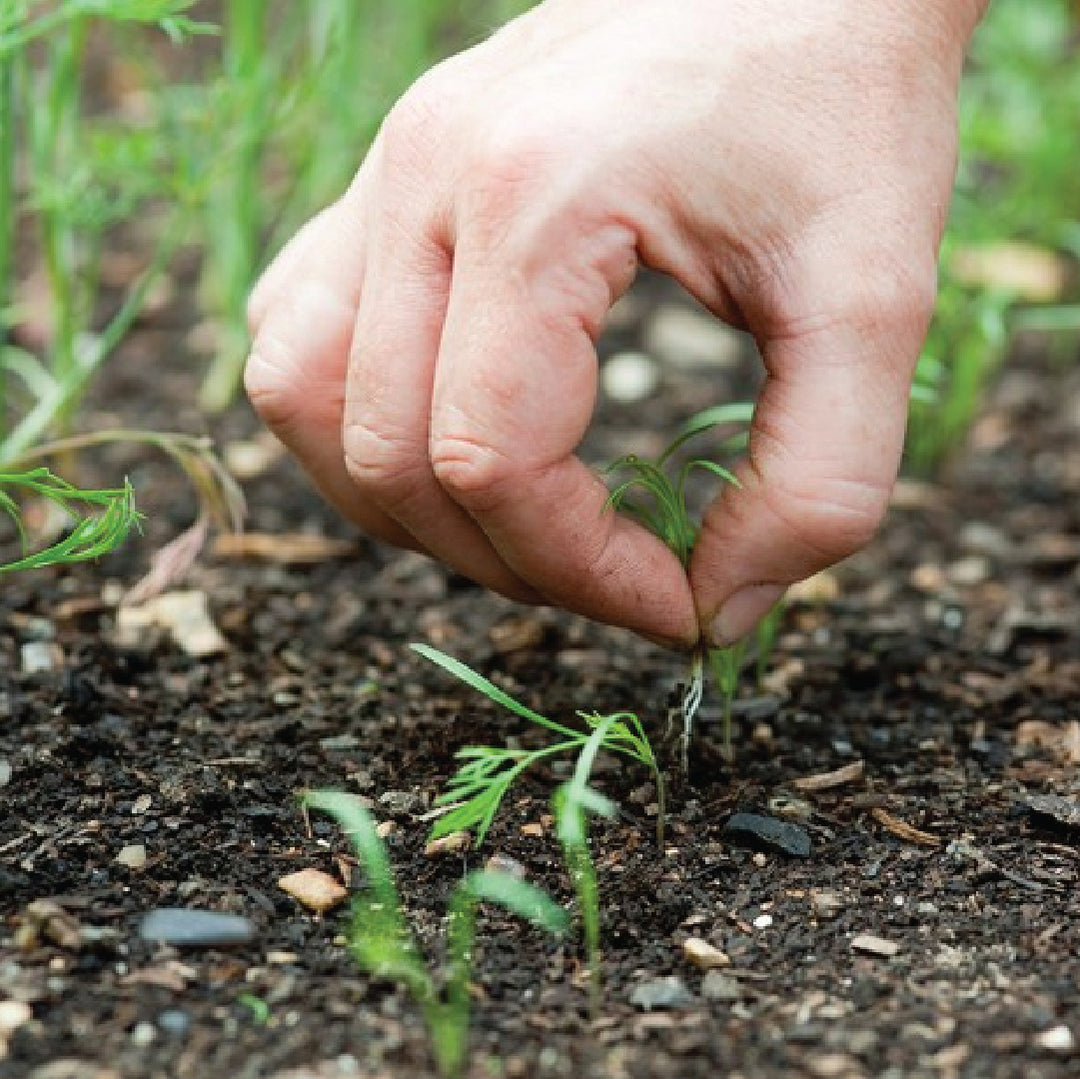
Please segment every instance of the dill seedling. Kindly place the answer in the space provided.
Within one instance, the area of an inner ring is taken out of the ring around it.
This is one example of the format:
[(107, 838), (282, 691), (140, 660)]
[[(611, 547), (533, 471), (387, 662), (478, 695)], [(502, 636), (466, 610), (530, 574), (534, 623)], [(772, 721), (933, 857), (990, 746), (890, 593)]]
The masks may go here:
[[(709, 459), (694, 457), (679, 464), (675, 456), (689, 441), (713, 429), (735, 425), (743, 428), (752, 420), (753, 404), (736, 403), (708, 409), (696, 415), (654, 461), (630, 454), (615, 460), (605, 472), (631, 474), (618, 483), (609, 494), (608, 506), (627, 512), (660, 538), (688, 570), (699, 527), (687, 505), (686, 487), (689, 476), (696, 470), (705, 471), (736, 487), (740, 484), (733, 472)], [(683, 772), (688, 770), (689, 745), (694, 720), (703, 698), (706, 663), (712, 672), (724, 702), (723, 738), (726, 757), (731, 758), (731, 710), (746, 645), (740, 642), (726, 649), (699, 647), (690, 655), (688, 684), (681, 703), (682, 735), (680, 744)], [(776, 630), (776, 621), (769, 617), (759, 628), (759, 655), (769, 653)], [(736, 450), (746, 444), (745, 430), (724, 441), (723, 449)]]
[(474, 952), (477, 909), (480, 903), (495, 903), (550, 933), (562, 935), (568, 925), (567, 913), (539, 888), (504, 871), (471, 871), (455, 888), (450, 898), (446, 977), (441, 980), (432, 974), (407, 923), (386, 851), (373, 819), (357, 797), (341, 792), (317, 791), (304, 798), (304, 806), (330, 813), (349, 837), (368, 881), (354, 902), (349, 944), (357, 964), (376, 977), (400, 982), (418, 1003), (424, 1016), (439, 1074), (448, 1077), (460, 1076), (467, 1061), (470, 1006), (470, 982)]
[(475, 845), (481, 846), (508, 788), (528, 769), (545, 759), (562, 754), (582, 753), (600, 731), (599, 748), (633, 759), (646, 767), (653, 775), (658, 794), (657, 842), (662, 847), (665, 803), (663, 775), (642, 724), (636, 714), (625, 712), (606, 716), (580, 711), (576, 714), (587, 724), (588, 730), (580, 731), (547, 718), (524, 705), (460, 661), (428, 645), (412, 644), (412, 649), (509, 711), (561, 736), (560, 740), (532, 750), (506, 747), (468, 746), (456, 752), (457, 759), (463, 762), (436, 803), (451, 809), (434, 824), (430, 838), (435, 839), (453, 832), (475, 830)]

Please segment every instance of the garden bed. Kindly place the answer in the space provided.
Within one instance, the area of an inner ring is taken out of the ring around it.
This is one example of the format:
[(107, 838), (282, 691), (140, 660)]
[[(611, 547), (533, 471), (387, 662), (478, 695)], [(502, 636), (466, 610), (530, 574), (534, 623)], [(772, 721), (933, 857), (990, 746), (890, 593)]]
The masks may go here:
[[(590, 1018), (578, 940), (556, 941), (494, 910), (482, 915), (474, 973), (471, 1076), (739, 1077), (1063, 1077), (1080, 1070), (1080, 831), (1048, 796), (1080, 795), (1080, 509), (1080, 379), (1033, 340), (1020, 341), (981, 421), (938, 483), (903, 482), (884, 530), (871, 549), (807, 589), (788, 611), (763, 688), (747, 687), (737, 706), (735, 763), (723, 760), (715, 700), (701, 714), (686, 782), (674, 781), (664, 850), (655, 845), (655, 793), (643, 771), (603, 759), (594, 781), (621, 809), (593, 829), (603, 917), (604, 1003)], [(306, 533), (337, 541), (313, 564), (271, 539), (259, 559), (220, 551), (203, 559), (182, 587), (205, 595), (225, 650), (194, 658), (163, 632), (121, 643), (115, 618), (119, 583), (131, 585), (152, 548), (191, 520), (183, 482), (136, 450), (110, 450), (95, 467), (129, 472), (149, 517), (147, 536), (101, 564), (7, 579), (0, 598), (0, 999), (30, 1007), (1, 1045), (0, 1076), (67, 1077), (431, 1076), (427, 1032), (403, 990), (360, 973), (345, 949), (346, 907), (318, 916), (277, 887), (282, 875), (315, 866), (357, 888), (363, 880), (333, 822), (301, 813), (299, 793), (328, 786), (367, 797), (385, 830), (408, 914), (430, 955), (439, 955), (448, 894), (466, 869), (499, 855), (569, 907), (573, 896), (548, 814), (551, 792), (566, 772), (539, 769), (511, 792), (482, 850), (425, 856), (432, 804), (454, 770), (459, 746), (534, 739), (536, 733), (407, 649), (417, 639), (460, 657), (544, 714), (570, 721), (576, 709), (638, 711), (661, 745), (680, 660), (634, 637), (556, 612), (515, 607), (417, 557), (368, 547), (323, 507), (288, 461), (262, 462), (247, 483), (251, 533)], [(196, 381), (182, 362), (184, 312), (166, 310), (128, 340), (86, 415), (89, 428), (118, 411), (148, 427), (199, 429), (190, 406)], [(630, 449), (653, 452), (696, 407), (747, 392), (748, 366), (662, 366), (660, 389), (641, 406), (603, 402), (587, 452), (598, 463)], [(140, 939), (142, 916), (164, 906), (231, 912), (248, 919), (255, 937), (239, 947), (174, 949)], [(800, 826), (813, 843), (809, 859), (738, 846), (724, 828), (736, 811), (767, 814)], [(683, 302), (653, 281), (624, 309), (605, 351), (635, 345)], [(257, 422), (239, 406), (214, 431), (221, 446), (259, 447)], [(705, 973), (683, 953), (688, 937), (711, 943), (729, 962)], [(32, 901), (55, 903), (35, 920)]]

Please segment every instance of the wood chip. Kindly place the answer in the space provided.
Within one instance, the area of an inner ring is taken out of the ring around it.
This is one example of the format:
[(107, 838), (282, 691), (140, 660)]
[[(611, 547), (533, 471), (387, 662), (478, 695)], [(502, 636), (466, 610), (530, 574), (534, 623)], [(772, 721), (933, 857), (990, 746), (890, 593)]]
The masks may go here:
[(123, 606), (118, 610), (117, 629), (119, 643), (124, 647), (138, 647), (145, 644), (148, 631), (155, 628), (165, 629), (187, 655), (199, 658), (227, 651), (227, 643), (212, 621), (206, 594), (201, 591), (176, 591), (163, 594), (140, 606)]
[(347, 557), (356, 553), (356, 544), (351, 541), (332, 538), (316, 533), (274, 533), (244, 532), (217, 535), (212, 546), (212, 552), (215, 557), (226, 559), (253, 558), (284, 565), (317, 564), (331, 559)]
[(892, 834), (904, 840), (915, 844), (933, 847), (939, 847), (942, 841), (939, 837), (919, 829), (895, 817), (883, 808), (878, 807), (871, 810), (872, 817)]
[(468, 850), (472, 839), (470, 833), (466, 831), (455, 831), (430, 841), (426, 845), (424, 849), (425, 857), (432, 858), (449, 853), (459, 853)]
[(308, 868), (287, 875), (279, 879), (278, 886), (306, 907), (320, 913), (327, 911), (337, 906), (347, 898), (348, 892), (336, 878), (321, 870), (313, 868)]
[(682, 948), (684, 957), (697, 968), (704, 970), (710, 970), (730, 966), (731, 962), (730, 958), (727, 954), (701, 938), (691, 937), (684, 941)]
[(833, 771), (804, 777), (791, 781), (791, 786), (802, 792), (812, 792), (826, 790), (861, 780), (865, 773), (865, 764), (864, 760), (858, 760)]
[(895, 956), (900, 951), (900, 945), (895, 942), (869, 934), (861, 934), (852, 939), (851, 944), (852, 950), (887, 957)]

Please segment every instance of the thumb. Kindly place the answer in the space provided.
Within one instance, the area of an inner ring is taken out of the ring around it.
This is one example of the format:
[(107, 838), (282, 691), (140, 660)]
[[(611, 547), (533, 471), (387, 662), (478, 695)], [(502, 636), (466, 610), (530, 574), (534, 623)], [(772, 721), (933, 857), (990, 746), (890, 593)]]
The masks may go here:
[(693, 554), (690, 577), (704, 637), (718, 645), (728, 645), (751, 631), (790, 585), (855, 552), (869, 541), (884, 515), (901, 456), (910, 382), (933, 303), (934, 273), (895, 272), (860, 273), (846, 268), (840, 276), (808, 275), (814, 284), (800, 303), (788, 307), (801, 315), (776, 321), (758, 336), (767, 374), (752, 423), (747, 458), (737, 470), (742, 486), (727, 488), (707, 510)]

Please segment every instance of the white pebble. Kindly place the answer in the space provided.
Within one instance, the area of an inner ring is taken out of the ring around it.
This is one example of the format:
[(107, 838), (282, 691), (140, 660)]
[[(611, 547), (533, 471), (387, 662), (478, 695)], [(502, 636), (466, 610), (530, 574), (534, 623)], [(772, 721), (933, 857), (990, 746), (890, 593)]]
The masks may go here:
[(611, 399), (620, 403), (632, 404), (650, 397), (658, 388), (660, 381), (659, 366), (653, 358), (641, 352), (627, 351), (612, 355), (604, 364), (601, 371), (601, 384), (606, 395)]

